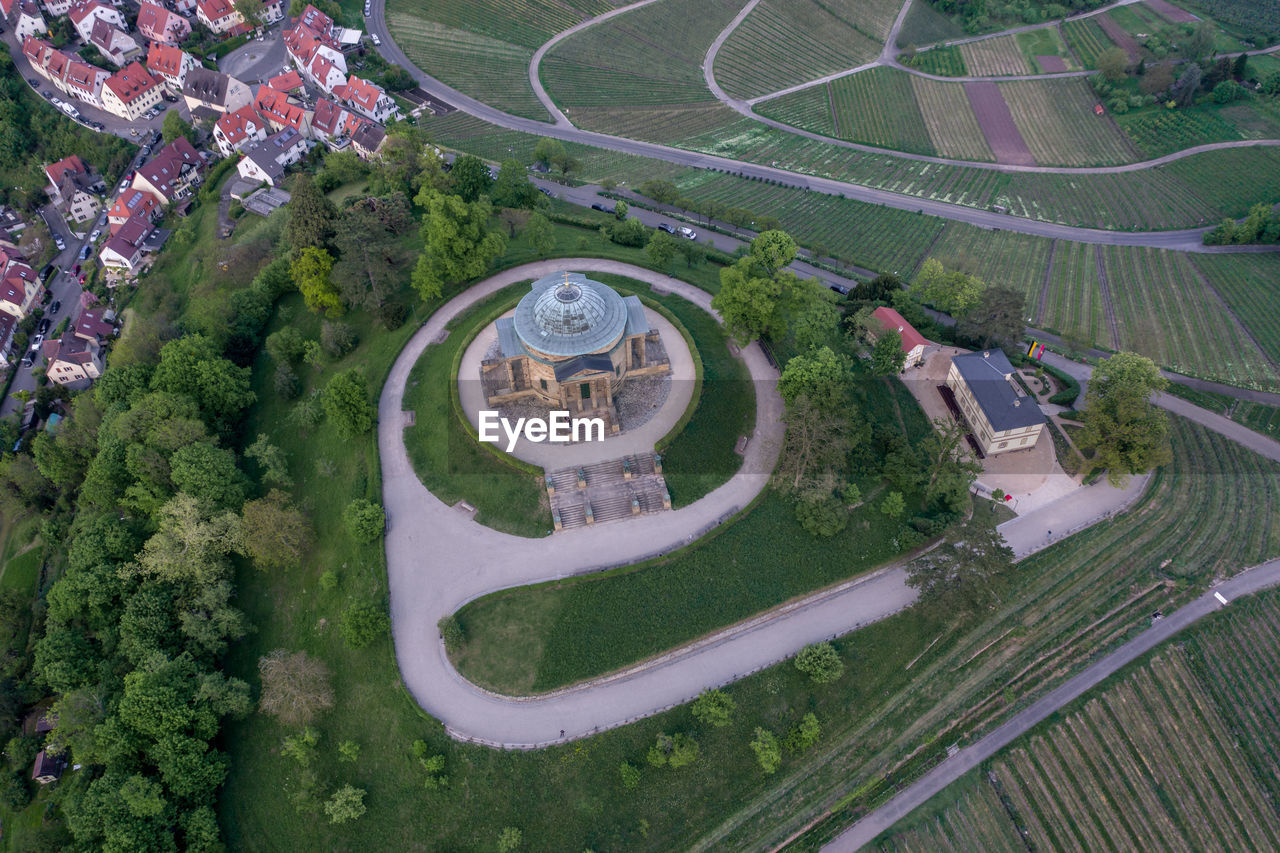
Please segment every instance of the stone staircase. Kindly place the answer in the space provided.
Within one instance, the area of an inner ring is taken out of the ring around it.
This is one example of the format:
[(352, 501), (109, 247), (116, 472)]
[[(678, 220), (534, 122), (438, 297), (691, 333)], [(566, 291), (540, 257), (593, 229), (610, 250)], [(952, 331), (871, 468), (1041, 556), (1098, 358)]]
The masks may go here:
[(638, 515), (662, 511), (670, 508), (670, 500), (661, 471), (660, 461), (654, 454), (643, 454), (595, 463), (577, 468), (558, 469), (545, 476), (556, 531), (634, 517)]

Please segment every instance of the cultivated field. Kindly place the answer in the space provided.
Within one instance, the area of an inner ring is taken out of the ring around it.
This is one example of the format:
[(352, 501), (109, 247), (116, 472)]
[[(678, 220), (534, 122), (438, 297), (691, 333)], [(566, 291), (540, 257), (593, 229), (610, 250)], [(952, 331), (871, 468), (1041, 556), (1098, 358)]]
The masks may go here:
[(964, 37), (966, 33), (964, 29), (949, 17), (937, 11), (930, 3), (924, 2), (918, 3), (912, 2), (903, 26), (899, 32), (897, 46), (903, 48), (928, 45), (947, 40)]
[[(821, 124), (821, 106), (825, 101), (834, 115), (834, 135), (839, 138), (897, 150), (926, 154), (935, 154), (928, 130), (915, 99), (910, 75), (895, 69), (878, 67), (832, 81), (824, 87), (815, 87), (758, 104), (756, 110), (762, 115), (799, 126), (804, 120)], [(830, 124), (820, 132), (832, 133)]]
[(1096, 246), (1057, 240), (1050, 278), (1050, 288), (1037, 324), (1109, 349), (1115, 349), (1104, 313), (1095, 260)]
[(1265, 254), (1200, 254), (1194, 256), (1193, 263), (1204, 276), (1210, 285), (1235, 314), (1266, 354), (1276, 363), (1280, 363), (1280, 312), (1276, 309), (1280, 301), (1280, 254), (1269, 253)]
[(1184, 374), (1219, 380), (1234, 385), (1272, 390), (1280, 386), (1275, 369), (1211, 289), (1206, 286), (1185, 254), (1141, 247), (1104, 247), (1103, 254), (1108, 285), (1120, 338), (1118, 348), (1142, 352), (1168, 368)]
[(615, 5), (606, 0), (473, 0), (391, 0), (394, 10), (439, 23), (452, 28), (535, 49), (556, 34), (582, 21), (611, 10)]
[(1002, 36), (965, 44), (959, 47), (969, 74), (975, 76), (1003, 76), (1029, 74), (1034, 73), (1014, 36)]
[(450, 86), (506, 112), (534, 119), (547, 120), (550, 116), (535, 95), (528, 81), (528, 67), (533, 55), (532, 49), (447, 26), (399, 10), (400, 4), (396, 3), (387, 13), (387, 22), (396, 40), (413, 63)]
[(1237, 600), (1099, 694), (1080, 702), (1057, 721), (1002, 753), (987, 773), (968, 776), (953, 793), (954, 801), (935, 813), (913, 819), (881, 842), (882, 850), (1003, 850), (1007, 838), (1026, 839), (1019, 849), (1162, 850), (1263, 850), (1280, 846), (1280, 735), (1280, 682), (1275, 661), (1280, 660), (1280, 596), (1271, 591)]
[(1143, 5), (1151, 10), (1164, 20), (1175, 23), (1193, 23), (1197, 20), (1196, 16), (1164, 0), (1147, 0)]
[(688, 6), (676, 0), (662, 0), (588, 29), (559, 43), (545, 57), (540, 67), (543, 82), (552, 98), (572, 118), (575, 107), (661, 106), (714, 100), (702, 77), (701, 62), (710, 42), (734, 15), (739, 6), (731, 0), (713, 0)]
[(832, 73), (860, 65), (876, 57), (899, 6), (897, 0), (819, 2), (815, 0), (763, 0), (727, 39), (716, 56), (714, 69), (717, 81), (731, 96), (743, 98), (759, 96)]
[(941, 238), (928, 254), (939, 260), (949, 269), (957, 269), (976, 276), (993, 285), (1003, 285), (1022, 291), (1026, 298), (1023, 313), (1025, 318), (1038, 302), (1050, 249), (1051, 240), (1005, 231), (994, 232), (961, 223), (950, 223)]
[(577, 127), (666, 144), (681, 144), (682, 140), (702, 134), (713, 134), (736, 121), (739, 115), (716, 100), (703, 102), (645, 106), (585, 106), (566, 110)]
[(1099, 116), (1093, 111), (1097, 100), (1089, 84), (1082, 78), (1058, 78), (1041, 80), (1013, 81), (999, 84), (1021, 134), (1040, 165), (1083, 166), (1112, 165), (1131, 162), (1137, 158), (1137, 152), (1106, 114)]
[(1248, 33), (1254, 33), (1271, 43), (1280, 38), (1280, 0), (1188, 0), (1190, 5), (1214, 18)]
[(1086, 19), (1065, 21), (1061, 25), (1062, 32), (1067, 42), (1086, 68), (1095, 68), (1098, 56), (1115, 46), (1094, 17)]
[[(918, 54), (909, 62), (903, 59), (904, 64), (908, 64), (913, 68), (930, 74), (953, 77), (964, 76), (967, 72), (961, 50), (957, 47), (941, 47), (924, 51)], [(913, 10), (918, 7), (913, 5)]]
[(1115, 120), (1146, 158), (1152, 158), (1204, 143), (1242, 139), (1239, 130), (1222, 116), (1221, 110), (1210, 107), (1191, 107), (1186, 109), (1168, 110), (1162, 104), (1133, 113), (1115, 116)]
[[(1122, 16), (1114, 17), (1110, 11), (1090, 19), (1095, 21), (1111, 42), (1125, 51), (1131, 63), (1136, 63), (1140, 57), (1140, 48), (1136, 40), (1120, 21), (1124, 20)], [(1123, 8), (1114, 11), (1124, 12)]]
[(990, 81), (973, 81), (964, 84), (964, 91), (997, 162), (1004, 164), (1023, 165), (1035, 165), (1035, 158), (1021, 135), (1008, 104), (997, 84)]
[(943, 220), (841, 198), (751, 181), (716, 173), (698, 172), (677, 184), (683, 196), (697, 200), (715, 200), (727, 205), (777, 217), (785, 230), (804, 246), (823, 245), (833, 255), (851, 263), (875, 270), (909, 275), (923, 259), (924, 254), (945, 226)]
[(910, 83), (934, 148), (940, 156), (956, 159), (991, 162), (994, 158), (971, 105), (960, 84), (949, 84), (912, 75)]
[(1056, 25), (1016, 34), (1015, 38), (1020, 48), (1035, 72), (1046, 73), (1080, 70), (1080, 66), (1072, 55)]

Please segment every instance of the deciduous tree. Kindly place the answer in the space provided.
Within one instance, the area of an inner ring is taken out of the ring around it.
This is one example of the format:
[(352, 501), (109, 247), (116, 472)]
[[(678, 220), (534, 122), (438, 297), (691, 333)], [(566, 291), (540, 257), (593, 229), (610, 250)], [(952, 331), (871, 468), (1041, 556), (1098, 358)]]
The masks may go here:
[(758, 764), (766, 775), (771, 775), (779, 769), (782, 761), (782, 749), (777, 737), (770, 731), (761, 727), (757, 727), (750, 745), (756, 756)]
[(259, 660), (259, 671), (262, 684), (259, 707), (262, 712), (274, 717), (287, 726), (305, 725), (313, 720), (315, 716), (333, 705), (334, 695), (327, 666), (321, 661), (302, 652), (289, 652), (284, 649), (276, 649)]
[(307, 307), (314, 311), (325, 313), (329, 317), (340, 316), (345, 310), (338, 287), (330, 280), (335, 260), (326, 249), (307, 247), (301, 250), (290, 264), (290, 271), (294, 282), (303, 296)]
[(795, 668), (808, 676), (814, 683), (823, 684), (836, 680), (843, 674), (844, 664), (834, 647), (829, 641), (804, 646), (795, 658)]
[(958, 328), (961, 333), (977, 342), (984, 348), (994, 345), (1009, 348), (1018, 343), (1022, 338), (1026, 320), (1024, 313), (1025, 296), (1021, 291), (1004, 285), (992, 285), (983, 290), (973, 308), (959, 321)]
[(902, 335), (895, 329), (885, 329), (881, 328), (878, 332), (872, 348), (871, 361), (872, 373), (877, 376), (885, 376), (896, 375), (901, 372), (905, 363), (906, 355), (902, 348)]
[(771, 278), (753, 274), (753, 261), (747, 257), (720, 271), (721, 289), (712, 299), (712, 307), (721, 315), (726, 328), (740, 346), (744, 346), (752, 341), (769, 335), (776, 325), (779, 300), (781, 289), (779, 284)]
[(718, 728), (729, 725), (732, 721), (732, 716), (738, 704), (725, 692), (719, 689), (712, 689), (702, 692), (692, 705), (692, 713), (694, 718), (705, 724)]
[(296, 565), (302, 556), (312, 545), (314, 536), (311, 525), (304, 514), (289, 502), (288, 494), (273, 488), (266, 497), (244, 504), (242, 522), (245, 548), (259, 569), (283, 569)]
[(1134, 353), (1122, 352), (1100, 363), (1089, 381), (1082, 418), (1084, 425), (1078, 444), (1083, 451), (1094, 451), (1093, 467), (1107, 469), (1109, 482), (1115, 487), (1124, 487), (1130, 475), (1142, 473), (1169, 462), (1172, 457), (1168, 436), (1167, 416), (1150, 402), (1151, 394), (1168, 386), (1152, 359)]
[(331, 377), (322, 394), (322, 403), (326, 417), (333, 423), (341, 437), (352, 438), (367, 433), (372, 427), (376, 411), (369, 399), (368, 391), (363, 378), (357, 369), (353, 368)]
[(458, 283), (483, 274), (495, 258), (505, 250), (506, 241), (501, 231), (488, 231), (489, 205), (479, 201), (469, 204), (456, 196), (447, 195), (425, 187), (416, 202), (426, 210), (421, 228), (424, 247), (412, 277), (413, 285), (424, 300), (436, 299), (441, 295), (446, 284)]
[(477, 201), (481, 195), (489, 195), (494, 183), (489, 171), (489, 167), (477, 157), (468, 154), (457, 157), (449, 173), (450, 183), (455, 194), (468, 204)]
[(954, 538), (913, 561), (908, 568), (908, 584), (920, 591), (922, 603), (939, 608), (940, 612), (968, 611), (981, 612), (996, 606), (1007, 593), (1013, 566), (1013, 553), (989, 519), (974, 517), (955, 534)]

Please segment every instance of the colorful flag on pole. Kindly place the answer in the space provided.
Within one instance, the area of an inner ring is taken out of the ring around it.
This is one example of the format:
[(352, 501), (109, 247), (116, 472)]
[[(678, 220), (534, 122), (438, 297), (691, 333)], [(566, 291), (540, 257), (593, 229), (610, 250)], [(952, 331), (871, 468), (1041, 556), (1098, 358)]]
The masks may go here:
[(1044, 345), (1033, 340), (1028, 352), (1026, 357), (1040, 360), (1045, 349)]

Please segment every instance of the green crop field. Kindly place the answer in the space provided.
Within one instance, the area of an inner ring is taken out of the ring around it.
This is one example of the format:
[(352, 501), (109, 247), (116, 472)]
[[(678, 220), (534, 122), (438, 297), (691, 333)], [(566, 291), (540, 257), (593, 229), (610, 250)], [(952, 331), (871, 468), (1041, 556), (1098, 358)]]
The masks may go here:
[(1006, 231), (991, 231), (966, 224), (953, 222), (948, 225), (942, 237), (928, 253), (950, 269), (957, 269), (980, 278), (990, 284), (1011, 287), (1024, 293), (1026, 299), (1023, 310), (1024, 317), (1037, 306), (1051, 244), (1048, 239)]
[(1057, 56), (1063, 59), (1067, 71), (1080, 70), (1080, 66), (1068, 48), (1057, 25), (1053, 25), (1030, 31), (1016, 34), (1015, 38), (1025, 57), (1036, 73), (1053, 73), (1049, 70), (1044, 68), (1036, 58), (1042, 56)]
[(1116, 348), (1141, 352), (1174, 371), (1246, 387), (1274, 390), (1279, 387), (1276, 370), (1202, 280), (1186, 254), (1141, 247), (1107, 247), (1103, 251), (1107, 277), (1120, 337)]
[(1280, 39), (1280, 0), (1186, 0), (1194, 11), (1204, 13), (1265, 43), (1272, 44)]
[(818, 131), (844, 139), (892, 149), (924, 154), (935, 154), (928, 130), (915, 100), (910, 75), (895, 69), (879, 67), (838, 79), (822, 87), (815, 87), (761, 103), (755, 109), (762, 115), (802, 127), (802, 121), (821, 122), (821, 105), (826, 104), (834, 114), (835, 124)]
[(1275, 722), (1280, 718), (1280, 681), (1274, 663), (1280, 655), (1280, 594), (1270, 591), (1247, 597), (1195, 627), (1144, 663), (1001, 754), (986, 773), (971, 775), (943, 794), (944, 803), (926, 807), (881, 841), (881, 850), (1008, 849), (1011, 835), (1018, 849), (1225, 849), (1275, 849), (1280, 843), (1280, 740)]
[[(909, 62), (903, 57), (903, 62), (913, 68), (926, 73), (951, 77), (966, 76), (967, 70), (959, 47), (938, 47), (918, 53)], [(913, 10), (917, 7), (913, 5)]]
[(1276, 310), (1280, 302), (1280, 254), (1268, 253), (1264, 254), (1198, 254), (1193, 257), (1193, 263), (1205, 277), (1210, 285), (1225, 302), (1249, 331), (1262, 349), (1275, 362), (1280, 363), (1280, 311)]
[(1048, 297), (1037, 323), (1061, 333), (1110, 349), (1115, 349), (1104, 314), (1101, 291), (1098, 282), (1095, 256), (1096, 246), (1057, 240)]
[(945, 225), (945, 220), (799, 189), (782, 187), (716, 173), (693, 173), (677, 184), (683, 196), (697, 200), (711, 199), (727, 205), (777, 217), (786, 231), (804, 246), (822, 245), (834, 256), (857, 265), (880, 271), (908, 274), (923, 260), (924, 254)]
[(994, 158), (969, 101), (960, 84), (945, 83), (912, 75), (911, 84), (919, 109), (933, 145), (939, 156), (973, 161), (992, 162)]
[(1211, 160), (1207, 154), (1180, 159), (1160, 169), (1186, 187), (1193, 197), (1197, 198), (1205, 211), (1220, 210), (1219, 215), (1205, 214), (1214, 221), (1227, 217), (1239, 218), (1246, 215), (1250, 207), (1259, 202), (1274, 203), (1280, 196), (1280, 147), (1252, 147), (1211, 152)]
[(1040, 165), (1084, 166), (1120, 164), (1137, 160), (1137, 152), (1107, 115), (1097, 116), (1094, 111), (1097, 99), (1089, 84), (1081, 77), (1002, 82), (1000, 88), (1021, 134)]
[(1060, 25), (1063, 34), (1068, 44), (1086, 68), (1095, 68), (1097, 58), (1115, 45), (1094, 19), (1071, 20), (1064, 22)]
[(966, 35), (965, 29), (947, 16), (940, 13), (927, 2), (913, 2), (898, 36), (897, 46), (903, 48), (928, 45), (951, 39), (961, 38)]
[(1223, 118), (1220, 110), (1209, 107), (1193, 107), (1186, 109), (1169, 110), (1162, 105), (1155, 106), (1128, 114), (1114, 116), (1117, 123), (1147, 158), (1153, 158), (1204, 143), (1234, 140), (1243, 138), (1235, 126)]
[[(897, 8), (896, 0), (878, 0), (872, 3), (861, 3), (856, 0), (838, 0), (834, 3), (815, 0), (763, 0), (729, 36), (716, 56), (714, 70), (717, 82), (733, 97), (748, 98), (763, 95), (865, 63), (877, 56)], [(864, 7), (869, 14), (855, 14)]]
[(540, 120), (549, 119), (528, 82), (528, 66), (535, 48), (558, 32), (612, 8), (606, 0), (520, 0), (514, 4), (497, 0), (444, 0), (390, 0), (386, 12), (388, 25), (397, 41), (415, 65), (454, 88), (505, 111)]
[(1034, 73), (1014, 36), (1000, 36), (993, 38), (964, 44), (959, 47), (969, 74), (976, 76), (1003, 76), (1029, 74)]

